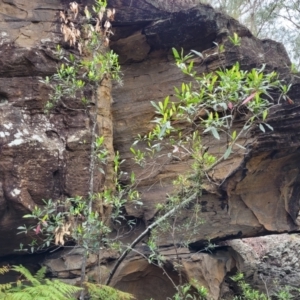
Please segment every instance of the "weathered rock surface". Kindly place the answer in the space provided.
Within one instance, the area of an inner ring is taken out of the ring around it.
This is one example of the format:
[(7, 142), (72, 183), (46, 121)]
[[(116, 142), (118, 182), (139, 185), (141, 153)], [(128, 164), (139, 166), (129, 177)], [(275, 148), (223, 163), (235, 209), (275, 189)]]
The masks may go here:
[[(129, 149), (136, 136), (145, 134), (149, 130), (154, 113), (149, 100), (160, 101), (168, 95), (172, 98), (174, 93), (173, 87), (186, 80), (174, 64), (170, 50), (172, 46), (179, 47), (183, 46), (187, 51), (193, 48), (202, 51), (207, 59), (196, 67), (201, 72), (216, 70), (220, 65), (230, 66), (238, 60), (242, 67), (248, 69), (266, 64), (267, 70), (278, 70), (282, 76), (288, 76), (288, 67), (290, 63), (284, 47), (280, 44), (270, 40), (261, 41), (253, 37), (249, 31), (234, 20), (215, 11), (209, 6), (195, 6), (192, 0), (185, 10), (180, 10), (177, 1), (172, 3), (172, 12), (166, 8), (148, 7), (147, 1), (142, 5), (111, 1), (111, 5), (116, 6), (120, 14), (116, 16), (116, 35), (119, 39), (112, 44), (112, 48), (119, 54), (123, 63), (124, 85), (113, 89), (114, 142), (115, 148), (127, 159), (131, 157)], [(243, 142), (247, 149), (247, 154), (238, 152), (233, 158), (221, 164), (212, 176), (223, 184), (213, 192), (209, 188), (199, 200), (202, 205), (202, 216), (205, 222), (193, 238), (196, 245), (209, 239), (225, 238), (231, 236), (248, 236), (270, 232), (281, 232), (297, 230), (298, 201), (297, 196), (297, 173), (298, 141), (294, 128), (297, 117), (297, 104), (293, 106), (278, 104), (269, 120), (275, 131), (263, 134), (257, 131), (256, 136)], [(164, 195), (173, 189), (172, 180), (177, 175), (189, 169), (189, 162), (177, 162), (167, 157), (158, 168), (139, 170), (127, 161), (126, 169), (138, 171), (144, 203), (143, 211), (137, 213), (137, 217), (142, 213), (146, 220), (152, 219), (156, 212), (155, 205), (166, 200)], [(235, 47), (219, 35), (226, 29), (228, 34), (238, 32), (241, 37), (241, 47)], [(204, 143), (209, 145), (211, 152), (218, 153), (225, 141), (218, 143), (208, 136), (203, 136)], [(219, 55), (213, 41), (225, 42), (226, 53)], [(150, 23), (140, 25), (139, 32), (135, 27), (145, 13), (141, 9), (150, 9), (144, 18)], [(286, 119), (285, 114), (290, 119), (296, 118), (294, 122), (284, 121), (287, 127), (283, 130), (278, 118)], [(160, 240), (164, 246), (172, 243), (167, 235)], [(130, 35), (128, 33), (130, 21), (136, 31)], [(133, 59), (133, 49), (137, 44), (137, 60)], [(297, 102), (296, 91), (293, 99)], [(280, 171), (284, 169), (284, 174)]]
[(300, 257), (299, 248), (299, 235), (294, 234), (292, 235), (282, 234), (284, 235), (272, 235), (268, 236), (227, 241), (225, 244), (229, 246), (233, 249), (232, 254), (233, 260), (236, 260), (236, 266), (239, 271), (244, 273), (246, 281), (250, 282), (252, 286), (266, 293), (267, 292), (272, 295), (282, 289), (287, 288), (293, 289), (299, 287), (299, 261)]
[[(116, 35), (118, 39), (111, 46), (120, 56), (124, 72), (124, 86), (113, 89), (114, 145), (126, 159), (131, 157), (129, 149), (137, 134), (145, 134), (152, 126), (150, 122), (154, 116), (149, 100), (160, 101), (168, 94), (172, 99), (174, 92), (173, 87), (186, 80), (173, 63), (170, 47), (183, 47), (187, 50), (194, 49), (203, 51), (207, 59), (197, 67), (200, 72), (215, 70), (222, 65), (230, 66), (238, 60), (243, 68), (248, 69), (266, 64), (267, 70), (276, 70), (289, 81), (294, 79), (290, 77), (288, 68), (290, 62), (282, 45), (270, 40), (261, 41), (254, 38), (249, 31), (231, 19), (217, 13), (207, 6), (195, 7), (169, 14), (162, 19), (160, 11), (156, 17), (151, 6), (145, 20), (152, 18), (147, 25), (136, 22), (136, 5), (131, 6), (126, 3), (118, 9), (123, 12), (116, 18)], [(298, 110), (297, 97), (298, 86), (296, 81), (290, 95), (296, 104), (294, 106), (278, 104), (268, 122), (274, 127), (274, 131), (263, 134), (257, 130), (252, 138), (242, 142), (247, 148), (247, 153), (236, 153), (233, 158), (221, 164), (212, 176), (216, 180), (222, 183), (217, 190), (208, 188), (199, 201), (202, 206), (202, 217), (205, 221), (193, 235), (191, 246), (194, 250), (202, 249), (205, 241), (259, 235), (271, 232), (285, 232), (298, 230), (298, 172), (299, 148), (297, 112)], [(189, 162), (176, 162), (166, 158), (157, 169), (140, 170), (133, 164), (127, 163), (125, 170), (133, 170), (139, 174), (141, 190), (145, 207), (135, 215), (150, 221), (156, 214), (155, 205), (165, 201), (165, 194), (173, 191), (172, 180), (178, 174), (184, 173), (189, 167)], [(223, 295), (233, 295), (228, 286), (221, 284), (228, 273), (244, 269), (239, 267), (238, 258), (231, 254), (226, 261), (224, 253), (227, 269), (221, 264), (219, 274), (217, 266), (209, 268), (205, 276), (197, 275), (197, 279), (204, 278), (203, 285), (209, 287), (214, 300)], [(237, 31), (242, 38), (241, 47), (234, 47), (218, 34), (226, 28), (230, 35)], [(217, 153), (222, 146), (209, 137), (203, 137), (205, 142), (210, 146), (210, 151)], [(213, 43), (223, 41), (227, 50), (224, 55), (219, 56)], [(160, 246), (167, 246), (172, 244), (171, 236), (163, 235), (160, 239)], [(196, 264), (195, 271), (205, 273), (203, 265)], [(192, 216), (193, 205), (181, 219)], [(178, 243), (186, 236), (186, 232), (176, 236)], [(133, 32), (129, 34), (129, 19), (133, 25)], [(214, 284), (209, 285), (209, 276), (213, 277)], [(128, 288), (127, 291), (135, 292), (134, 288)], [(136, 44), (137, 56), (133, 55)], [(139, 21), (143, 12), (139, 11)], [(185, 275), (190, 272), (185, 269)]]
[[(183, 282), (194, 282), (191, 280), (196, 279), (199, 284), (207, 288), (210, 292), (211, 299), (232, 299), (239, 290), (230, 277), (238, 272), (243, 272), (246, 282), (250, 283), (254, 288), (273, 296), (278, 291), (287, 287), (292, 291), (292, 288), (299, 288), (299, 261), (300, 257), (299, 246), (299, 236), (294, 234), (292, 235), (282, 234), (259, 237), (231, 240), (221, 243), (223, 245), (212, 248), (206, 253), (197, 252), (192, 254), (187, 248), (178, 249), (182, 263)], [(169, 295), (174, 291), (171, 282), (160, 272), (158, 267), (148, 265), (146, 261), (137, 256), (132, 256), (124, 264), (115, 278), (115, 285), (120, 288), (138, 295), (138, 299), (146, 299), (150, 297), (154, 297), (154, 299), (166, 299), (165, 295)], [(178, 277), (174, 275), (174, 271), (172, 266), (176, 260), (175, 250), (171, 248), (160, 252), (166, 258), (165, 271), (173, 279), (176, 284), (178, 283)], [(149, 290), (151, 286), (158, 286), (163, 286), (162, 290), (153, 291)], [(147, 254), (147, 250), (142, 252)]]
[[(214, 71), (221, 66), (231, 67), (237, 60), (245, 70), (266, 64), (266, 70), (277, 70), (281, 76), (294, 83), (290, 96), (296, 105), (279, 104), (275, 106), (268, 122), (274, 127), (274, 131), (265, 133), (254, 130), (253, 135), (242, 141), (247, 148), (246, 153), (236, 152), (232, 158), (224, 162), (211, 175), (220, 185), (209, 185), (198, 200), (201, 205), (203, 224), (195, 229), (190, 239), (191, 254), (187, 249), (182, 249), (184, 281), (195, 278), (210, 290), (213, 300), (230, 290), (229, 286), (223, 283), (228, 273), (243, 269), (241, 261), (250, 265), (254, 272), (266, 272), (271, 264), (271, 259), (260, 269), (252, 266), (257, 264), (256, 258), (252, 261), (236, 244), (245, 242), (228, 242), (228, 247), (213, 253), (196, 253), (209, 240), (215, 241), (274, 233), (290, 232), (299, 230), (299, 144), (299, 83), (289, 75), (289, 59), (283, 46), (271, 40), (257, 40), (247, 29), (234, 20), (217, 12), (207, 5), (199, 5), (197, 0), (174, 1), (156, 0), (110, 0), (108, 5), (117, 9), (114, 25), (115, 34), (111, 46), (120, 56), (123, 75), (123, 86), (114, 86), (112, 96), (114, 101), (111, 109), (110, 85), (107, 81), (100, 91), (98, 119), (99, 133), (105, 136), (106, 146), (113, 156), (112, 144), (126, 162), (123, 170), (136, 172), (144, 205), (139, 210), (126, 206), (128, 214), (149, 223), (156, 214), (156, 204), (166, 201), (166, 193), (174, 192), (173, 178), (189, 169), (191, 161), (175, 161), (167, 157), (159, 162), (159, 166), (151, 169), (138, 169), (131, 160), (129, 148), (137, 135), (149, 132), (154, 114), (150, 101), (160, 101), (168, 95), (174, 100), (174, 87), (186, 79), (175, 66), (170, 47), (183, 48), (187, 51), (194, 49), (203, 52), (205, 59), (195, 67), (200, 72)], [(23, 224), (22, 216), (44, 199), (55, 199), (88, 194), (91, 129), (91, 122), (86, 111), (69, 111), (59, 109), (46, 116), (43, 109), (50, 93), (40, 82), (41, 77), (55, 73), (57, 60), (53, 54), (54, 44), (60, 40), (56, 13), (68, 4), (66, 0), (46, 1), (0, 0), (0, 246), (0, 256), (11, 254), (25, 238), (15, 235), (17, 227)], [(114, 281), (115, 286), (134, 293), (140, 300), (148, 298), (164, 299), (174, 293), (174, 287), (159, 268), (149, 264), (144, 259), (132, 255), (123, 265)], [(47, 262), (48, 266), (65, 278), (70, 271), (72, 276), (78, 276), (78, 272), (70, 269), (70, 263), (74, 263), (75, 269), (80, 267), (80, 260), (73, 258), (65, 269), (59, 269), (62, 262)], [(219, 142), (207, 135), (202, 138), (214, 154), (224, 149), (224, 138)], [(163, 253), (168, 259), (166, 271), (176, 284), (178, 279), (173, 269), (174, 255), (170, 248)], [(241, 47), (235, 47), (229, 43), (226, 37), (236, 31), (241, 37)], [(169, 235), (162, 235), (160, 239), (160, 246), (168, 247), (174, 243)], [(224, 43), (226, 51), (222, 54), (218, 53), (214, 43)], [(189, 205), (182, 219), (192, 215), (193, 205)], [(98, 270), (90, 262), (96, 277), (101, 272), (107, 273), (107, 269)], [(281, 252), (268, 250), (270, 257), (279, 257)], [(154, 288), (164, 282), (165, 291), (158, 291)], [(176, 235), (178, 245), (186, 233)], [(104, 182), (104, 178), (98, 178), (98, 188)], [(109, 171), (106, 180), (107, 185), (112, 175)], [(82, 6), (93, 1), (79, 1)]]
[[(40, 80), (56, 71), (57, 60), (54, 55), (55, 43), (59, 42), (61, 38), (58, 34), (57, 12), (66, 5), (61, 1), (8, 1), (2, 0), (0, 4), (0, 79), (0, 228), (0, 256), (13, 253), (14, 249), (18, 249), (21, 242), (26, 245), (25, 235), (16, 235), (16, 228), (24, 223), (23, 215), (29, 212), (37, 205), (43, 204), (43, 199), (61, 199), (78, 195), (87, 196), (90, 178), (89, 166), (90, 162), (91, 120), (87, 109), (71, 110), (59, 108), (47, 115), (44, 111), (45, 105), (49, 98), (50, 91), (44, 87)], [(112, 129), (110, 83), (104, 81), (98, 92), (100, 99), (97, 114), (98, 127), (99, 133), (105, 137), (106, 146), (113, 157), (112, 142)], [(105, 180), (100, 175), (95, 177), (95, 188), (99, 189)], [(108, 166), (108, 179), (112, 175)]]

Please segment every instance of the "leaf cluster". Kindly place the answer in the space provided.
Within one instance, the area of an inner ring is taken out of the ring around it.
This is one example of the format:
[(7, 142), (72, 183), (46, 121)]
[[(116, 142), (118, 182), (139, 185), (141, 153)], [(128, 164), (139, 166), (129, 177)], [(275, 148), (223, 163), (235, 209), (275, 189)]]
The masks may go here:
[[(59, 200), (55, 201), (50, 200), (44, 201), (45, 205), (41, 207), (36, 206), (33, 210), (31, 214), (24, 215), (23, 218), (33, 219), (35, 221), (34, 225), (25, 225), (18, 227), (19, 234), (26, 234), (32, 237), (31, 243), (26, 247), (22, 246), (20, 250), (34, 252), (54, 245), (58, 246), (63, 245), (68, 241), (76, 241), (76, 244), (92, 252), (95, 251), (97, 252), (100, 247), (107, 242), (106, 237), (111, 232), (110, 228), (102, 218), (97, 211), (90, 210), (89, 201), (81, 196), (77, 196), (72, 198), (66, 198), (63, 202)], [(113, 203), (111, 199), (112, 198), (110, 190), (105, 192), (92, 195), (93, 201), (103, 200), (104, 204), (115, 205), (119, 208), (119, 203)]]
[[(120, 166), (125, 160), (121, 161), (118, 152), (114, 155), (114, 166), (115, 178), (114, 187), (110, 189), (106, 187), (102, 192), (95, 193), (88, 198), (78, 196), (62, 200), (44, 200), (44, 206), (35, 206), (31, 213), (23, 216), (23, 218), (34, 220), (28, 225), (18, 226), (19, 234), (26, 234), (33, 238), (28, 246), (21, 245), (20, 251), (25, 251), (34, 252), (54, 245), (58, 246), (62, 246), (69, 241), (75, 241), (77, 245), (82, 247), (91, 252), (98, 251), (101, 246), (110, 244), (108, 235), (111, 231), (107, 217), (101, 214), (101, 211), (93, 210), (89, 203), (100, 203), (105, 207), (112, 207), (109, 219), (116, 223), (121, 223), (121, 220), (126, 221), (123, 211), (123, 208), (126, 203), (132, 203), (136, 205), (142, 205), (139, 192), (134, 188), (135, 182), (135, 176), (133, 172), (131, 175), (130, 184), (127, 186), (121, 185), (118, 178), (124, 173), (120, 170)], [(95, 138), (95, 154), (100, 163), (106, 164), (108, 152), (103, 146), (104, 140), (103, 136)], [(100, 165), (99, 170), (105, 174), (105, 172)], [(127, 225), (132, 226), (132, 221)]]
[(105, 300), (109, 299), (114, 300), (133, 300), (134, 298), (131, 294), (125, 293), (108, 286), (86, 282), (84, 284), (82, 288), (67, 284), (59, 280), (52, 280), (45, 278), (46, 267), (43, 267), (33, 275), (28, 269), (21, 265), (17, 266), (5, 267), (0, 268), (0, 273), (2, 274), (11, 271), (19, 272), (18, 281), (0, 285), (0, 299), (11, 300), (76, 300), (78, 294), (84, 287), (87, 291), (90, 300)]
[(237, 274), (231, 277), (230, 277), (233, 281), (237, 283), (240, 289), (240, 295), (234, 297), (234, 300), (269, 300), (273, 299), (280, 300), (287, 300), (298, 299), (300, 290), (296, 288), (294, 288), (287, 286), (283, 287), (283, 288), (278, 286), (276, 287), (277, 291), (274, 291), (271, 293), (268, 292), (266, 293), (261, 292), (251, 287), (250, 284), (246, 283), (243, 273), (237, 273)]
[[(50, 98), (46, 105), (45, 109), (48, 111), (61, 103), (64, 107), (69, 108), (64, 101), (67, 99), (81, 99), (83, 104), (87, 104), (93, 100), (91, 98), (88, 102), (85, 92), (98, 85), (105, 77), (120, 81), (119, 72), (120, 74), (120, 67), (118, 63), (118, 55), (112, 51), (108, 51), (109, 36), (111, 35), (111, 25), (110, 21), (114, 19), (115, 9), (106, 9), (107, 2), (102, 0), (96, 0), (93, 9), (91, 14), (86, 6), (84, 10), (85, 17), (81, 16), (79, 5), (75, 2), (70, 2), (70, 11), (67, 13), (60, 11), (60, 19), (62, 23), (61, 30), (64, 37), (64, 41), (69, 43), (71, 47), (75, 47), (78, 51), (78, 55), (68, 54), (58, 45), (56, 52), (61, 61), (55, 74), (40, 81), (48, 86), (52, 91)], [(92, 25), (95, 20), (96, 24)]]
[(238, 35), (237, 33), (234, 33), (232, 37), (229, 37), (229, 39), (234, 46), (240, 46), (241, 44), (241, 39)]
[(105, 300), (109, 299), (112, 300), (131, 300), (135, 299), (132, 295), (128, 293), (122, 292), (111, 287), (99, 284), (95, 284), (87, 282), (85, 282), (84, 285), (87, 290), (88, 290), (89, 294), (91, 300)]
[(0, 285), (0, 299), (11, 300), (64, 300), (68, 299), (70, 300), (75, 299), (75, 294), (81, 291), (81, 288), (71, 285), (62, 282), (58, 280), (53, 280), (45, 279), (46, 267), (41, 268), (35, 275), (32, 275), (29, 270), (21, 265), (11, 267), (10, 270), (15, 271), (21, 274), (21, 277), (14, 283), (4, 284)]
[(55, 74), (40, 81), (48, 86), (52, 91), (50, 98), (46, 105), (45, 109), (48, 110), (53, 108), (60, 103), (66, 106), (63, 99), (81, 99), (83, 104), (89, 103), (85, 96), (85, 90), (89, 90), (94, 86), (99, 84), (103, 78), (107, 77), (117, 81), (120, 80), (119, 74), (120, 72), (120, 67), (118, 63), (118, 55), (112, 51), (108, 51), (104, 53), (96, 53), (93, 58), (79, 59), (72, 54), (70, 54), (68, 58), (64, 56), (62, 61), (66, 61), (60, 64)]
[[(222, 68), (210, 73), (198, 74), (194, 69), (193, 53), (201, 57), (196, 50), (185, 56), (173, 48), (173, 53), (178, 66), (184, 74), (190, 76), (190, 82), (182, 83), (180, 87), (175, 88), (176, 100), (172, 101), (169, 96), (158, 102), (150, 101), (155, 110), (154, 125), (152, 130), (143, 136), (138, 136), (131, 149), (135, 162), (144, 168), (149, 168), (152, 159), (152, 165), (164, 156), (177, 160), (193, 159), (192, 168), (190, 174), (182, 174), (174, 181), (175, 191), (174, 195), (168, 195), (166, 203), (158, 203), (156, 208), (159, 212), (148, 245), (151, 251), (148, 260), (162, 266), (164, 259), (158, 254), (156, 241), (161, 233), (170, 235), (174, 242), (175, 253), (179, 246), (188, 246), (190, 234), (204, 222), (201, 218), (201, 206), (196, 202), (203, 188), (203, 178), (210, 178), (208, 173), (222, 161), (228, 159), (236, 147), (246, 150), (245, 146), (239, 143), (241, 136), (245, 138), (250, 129), (257, 126), (262, 132), (274, 129), (267, 122), (268, 113), (271, 106), (279, 103), (282, 99), (287, 100), (290, 87), (285, 85), (279, 80), (276, 72), (266, 72), (264, 64), (260, 69), (242, 70), (238, 62), (228, 69)], [(223, 152), (217, 157), (208, 153), (208, 148), (203, 145), (201, 136), (210, 133), (217, 141), (224, 137), (227, 141), (227, 146), (222, 145)], [(177, 299), (198, 299), (187, 293), (191, 287), (187, 285), (178, 290)], [(240, 42), (240, 38), (235, 34), (231, 40), (237, 47)], [(180, 241), (180, 245), (176, 242), (179, 235), (184, 233), (184, 241)], [(178, 272), (180, 275), (180, 259), (177, 255)], [(233, 127), (236, 120), (243, 126)], [(210, 243), (206, 248), (207, 252), (214, 246)], [(187, 218), (185, 209), (189, 209), (189, 217)], [(274, 94), (278, 94), (278, 98), (274, 99)], [(179, 223), (177, 218), (181, 218)]]
[[(131, 151), (134, 155), (135, 161), (144, 165), (146, 154), (154, 158), (154, 153), (162, 151), (162, 144), (171, 145), (175, 148), (173, 152), (180, 152), (186, 155), (192, 155), (199, 152), (185, 146), (194, 133), (209, 133), (219, 141), (224, 134), (227, 141), (227, 148), (220, 160), (227, 159), (233, 151), (234, 146), (244, 149), (246, 148), (237, 142), (239, 138), (246, 135), (250, 129), (256, 126), (263, 132), (273, 130), (272, 126), (266, 122), (270, 107), (282, 99), (288, 101), (289, 97), (287, 95), (291, 86), (284, 85), (278, 78), (278, 74), (274, 71), (266, 73), (264, 64), (260, 69), (241, 70), (238, 62), (228, 69), (221, 68), (215, 72), (199, 74), (194, 70), (193, 52), (185, 56), (173, 47), (173, 52), (177, 65), (183, 73), (191, 77), (191, 81), (187, 83), (182, 83), (181, 87), (175, 87), (177, 101), (171, 101), (169, 96), (157, 103), (150, 101), (155, 110), (156, 115), (153, 121), (155, 125), (147, 135), (138, 138), (133, 147), (140, 141), (145, 141), (148, 145), (145, 152), (132, 147)], [(236, 119), (243, 120), (243, 128), (233, 130), (233, 124)], [(184, 131), (181, 124), (190, 123), (190, 131)], [(214, 158), (208, 157), (212, 164), (220, 161), (213, 162)], [(274, 93), (279, 95), (277, 99), (272, 98)]]
[(200, 287), (196, 281), (197, 280), (192, 280), (192, 284), (188, 283), (177, 287), (177, 293), (173, 296), (172, 300), (206, 300), (208, 296), (208, 291), (205, 287), (201, 286)]

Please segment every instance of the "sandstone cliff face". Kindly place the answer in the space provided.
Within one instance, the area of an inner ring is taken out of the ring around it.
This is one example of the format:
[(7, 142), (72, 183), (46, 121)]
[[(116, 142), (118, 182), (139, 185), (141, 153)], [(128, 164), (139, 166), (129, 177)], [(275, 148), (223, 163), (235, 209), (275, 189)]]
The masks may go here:
[[(165, 195), (173, 191), (172, 179), (189, 169), (190, 161), (176, 162), (170, 159), (161, 162), (160, 166), (150, 171), (137, 168), (132, 161), (129, 148), (137, 135), (146, 133), (152, 126), (150, 122), (154, 115), (150, 101), (160, 101), (168, 95), (172, 98), (174, 93), (173, 87), (186, 80), (174, 64), (170, 47), (183, 48), (187, 51), (194, 49), (205, 53), (205, 62), (196, 66), (199, 72), (213, 71), (222, 65), (229, 67), (238, 61), (245, 70), (266, 64), (267, 70), (277, 70), (283, 78), (294, 83), (290, 96), (296, 105), (278, 104), (268, 119), (275, 131), (264, 133), (254, 130), (251, 139), (243, 140), (248, 152), (238, 152), (230, 159), (222, 163), (211, 176), (220, 183), (217, 187), (208, 184), (201, 199), (203, 223), (191, 238), (190, 250), (182, 249), (181, 257), (184, 261), (185, 280), (196, 278), (209, 289), (214, 300), (230, 288), (223, 281), (228, 273), (243, 269), (236, 245), (233, 241), (214, 253), (190, 253), (200, 250), (208, 240), (216, 242), (234, 237), (246, 237), (272, 233), (292, 232), (299, 230), (299, 154), (299, 83), (289, 73), (290, 61), (283, 46), (271, 40), (258, 40), (244, 27), (234, 20), (215, 11), (208, 5), (199, 5), (197, 0), (173, 1), (155, 0), (110, 0), (108, 5), (117, 9), (114, 25), (115, 34), (111, 46), (119, 55), (123, 74), (123, 86), (114, 86), (110, 94), (110, 83), (105, 83), (100, 92), (98, 118), (99, 133), (105, 136), (106, 146), (113, 157), (113, 150), (118, 151), (125, 160), (124, 171), (135, 171), (140, 182), (139, 187), (144, 205), (138, 210), (128, 206), (126, 212), (148, 225), (156, 214), (155, 204), (166, 201)], [(66, 5), (67, 1), (46, 1), (0, 0), (0, 227), (0, 256), (11, 254), (25, 238), (16, 234), (16, 228), (24, 223), (21, 217), (44, 199), (56, 199), (88, 193), (91, 128), (90, 118), (85, 111), (67, 111), (61, 108), (46, 116), (44, 108), (49, 92), (38, 80), (55, 72), (57, 62), (53, 53), (55, 45), (60, 39), (56, 13)], [(140, 299), (151, 298), (164, 299), (175, 291), (158, 268), (149, 265), (139, 257), (132, 255), (123, 265), (114, 281), (115, 286), (134, 293)], [(220, 56), (216, 51), (214, 42), (221, 43), (225, 36), (237, 32), (241, 37), (241, 47), (234, 47), (227, 43), (225, 53)], [(164, 253), (171, 263), (175, 255), (169, 247), (173, 242), (169, 235), (160, 238), (160, 247), (167, 247)], [(204, 141), (213, 153), (217, 153), (222, 145), (208, 136), (203, 136)], [(155, 286), (160, 285), (161, 280), (165, 282), (165, 290), (155, 292)], [(176, 276), (171, 265), (166, 270), (176, 283)], [(105, 181), (99, 174), (96, 180), (99, 188)], [(52, 264), (52, 268), (58, 273), (62, 270)], [(82, 6), (93, 1), (79, 1)], [(181, 242), (182, 236), (178, 235), (177, 240)], [(106, 180), (109, 185), (110, 174)]]
[[(31, 211), (35, 205), (43, 204), (42, 199), (61, 199), (78, 195), (86, 196), (88, 194), (90, 175), (89, 175), (91, 131), (92, 123), (88, 112), (94, 108), (67, 110), (60, 107), (48, 114), (44, 110), (50, 91), (39, 81), (47, 75), (52, 75), (56, 70), (58, 60), (54, 54), (56, 43), (61, 41), (57, 16), (57, 12), (67, 5), (61, 1), (33, 1), (29, 3), (25, 1), (0, 1), (1, 32), (0, 49), (0, 70), (1, 75), (0, 94), (0, 125), (1, 150), (0, 159), (0, 228), (1, 244), (0, 255), (7, 255), (19, 248), (20, 242), (25, 242), (23, 237), (16, 235), (16, 228), (25, 223), (21, 216)], [(99, 134), (104, 135), (107, 148), (113, 157), (112, 141), (111, 90), (111, 83), (104, 80), (98, 92), (98, 104), (97, 119)], [(100, 175), (95, 178), (95, 189), (99, 189), (104, 180)], [(108, 166), (108, 179), (112, 175)]]
[[(146, 6), (151, 13), (144, 17), (151, 23), (144, 25), (129, 36), (121, 38), (124, 34), (128, 35), (130, 20), (137, 27), (136, 13), (141, 18), (143, 14), (138, 5), (123, 4), (119, 9), (120, 13), (116, 19), (116, 32), (119, 39), (112, 44), (112, 48), (119, 54), (124, 66), (124, 85), (113, 90), (114, 141), (115, 149), (120, 150), (124, 158), (130, 158), (130, 146), (137, 134), (144, 134), (149, 130), (154, 113), (149, 100), (160, 101), (167, 95), (173, 96), (174, 92), (173, 87), (186, 80), (174, 64), (170, 50), (171, 46), (182, 47), (188, 50), (193, 48), (204, 52), (208, 59), (198, 67), (199, 72), (212, 71), (223, 65), (230, 66), (237, 61), (246, 69), (266, 64), (268, 70), (277, 70), (284, 76), (288, 76), (289, 59), (282, 45), (270, 40), (261, 41), (254, 38), (248, 30), (233, 20), (216, 12), (209, 6), (194, 7), (192, 0), (185, 10), (176, 9), (176, 2), (171, 13), (166, 8), (157, 10)], [(201, 198), (205, 223), (194, 238), (196, 242), (231, 236), (244, 236), (255, 235), (259, 233), (292, 231), (297, 229), (298, 202), (296, 189), (298, 172), (295, 163), (298, 152), (298, 143), (292, 128), (283, 128), (279, 118), (283, 119), (296, 117), (297, 106), (278, 105), (270, 119), (270, 123), (274, 127), (274, 131), (263, 134), (257, 131), (254, 138), (244, 142), (248, 149), (247, 153), (238, 153), (231, 159), (223, 163), (212, 176), (221, 183), (214, 195), (209, 189)], [(177, 163), (170, 159), (163, 162), (160, 167), (151, 172), (136, 169), (134, 165), (128, 163), (127, 168), (136, 170), (139, 174), (145, 204), (142, 213), (146, 221), (154, 217), (156, 204), (164, 200), (164, 195), (172, 189), (171, 180), (175, 176), (189, 168), (187, 162)], [(219, 41), (218, 33), (225, 29), (229, 32), (238, 32), (242, 39), (241, 47), (233, 47), (228, 44), (224, 55), (219, 56), (212, 42)], [(211, 152), (216, 153), (221, 146), (208, 136), (203, 136), (204, 140), (210, 147)], [(166, 246), (171, 243), (166, 236), (162, 242)], [(285, 139), (277, 138), (284, 132)], [(296, 86), (293, 92), (296, 100)], [(282, 174), (282, 167), (287, 171)], [(111, 3), (118, 7), (117, 3)]]

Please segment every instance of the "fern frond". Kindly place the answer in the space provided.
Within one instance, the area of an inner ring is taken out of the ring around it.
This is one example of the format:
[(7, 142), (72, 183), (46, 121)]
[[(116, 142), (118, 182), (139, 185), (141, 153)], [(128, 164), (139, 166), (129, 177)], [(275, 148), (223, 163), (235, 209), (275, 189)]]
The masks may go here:
[(44, 279), (46, 270), (46, 268), (42, 268), (34, 275), (31, 274), (30, 271), (21, 265), (19, 266), (13, 266), (12, 270), (16, 271), (22, 274), (25, 280), (19, 280), (13, 283), (0, 285), (0, 300), (4, 299), (7, 300), (71, 300), (75, 299), (74, 295), (82, 290), (81, 288), (67, 284), (58, 280), (54, 280)]
[(82, 288), (70, 285), (71, 284), (67, 284), (58, 280), (54, 280), (50, 282), (52, 282), (52, 286), (66, 296), (71, 296), (75, 294), (76, 293), (80, 292), (82, 289)]
[(0, 299), (11, 300), (33, 300), (32, 296), (29, 294), (25, 292), (21, 291), (18, 292), (4, 293), (4, 298), (0, 298)]
[(17, 266), (15, 265), (10, 269), (20, 273), (24, 276), (25, 280), (29, 281), (34, 285), (39, 285), (40, 283), (40, 281), (35, 278), (34, 277), (27, 268), (26, 268), (21, 265)]
[(47, 286), (41, 285), (39, 286), (31, 287), (27, 287), (22, 291), (31, 295), (32, 298), (30, 299), (36, 299), (55, 300), (62, 300), (69, 299), (61, 293), (52, 286)]
[(4, 275), (5, 273), (9, 272), (9, 267), (7, 266), (2, 266), (4, 267), (0, 267), (0, 275)]
[(0, 284), (0, 292), (2, 292), (6, 290), (8, 290), (13, 286), (9, 283), (5, 283), (7, 284)]
[(108, 300), (106, 299), (115, 300), (133, 300), (135, 299), (133, 295), (128, 293), (122, 292), (118, 290), (111, 287), (99, 284), (95, 284), (86, 282), (84, 284), (88, 291), (91, 298), (91, 300)]
[(30, 294), (32, 296), (32, 300), (63, 300), (72, 299), (73, 295), (78, 292), (81, 291), (81, 288), (70, 285), (62, 282), (58, 280), (53, 280), (45, 279), (43, 284), (36, 286), (30, 287), (32, 286), (28, 286), (23, 289), (23, 292)]
[(47, 269), (44, 265), (42, 268), (38, 270), (34, 276), (34, 278), (38, 280), (38, 281), (42, 281), (45, 277), (46, 271)]

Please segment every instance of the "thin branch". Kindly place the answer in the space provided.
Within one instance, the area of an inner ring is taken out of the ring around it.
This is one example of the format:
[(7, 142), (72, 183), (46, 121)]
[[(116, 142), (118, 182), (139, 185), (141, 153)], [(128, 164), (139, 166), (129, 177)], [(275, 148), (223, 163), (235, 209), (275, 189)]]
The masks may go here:
[(162, 222), (179, 210), (181, 208), (185, 206), (198, 197), (198, 192), (196, 192), (169, 211), (150, 225), (132, 242), (122, 254), (117, 261), (112, 269), (106, 282), (106, 286), (110, 284), (113, 277), (118, 269), (120, 265), (127, 256), (132, 250), (152, 229), (156, 227)]
[(300, 26), (292, 20), (289, 18), (285, 16), (280, 14), (275, 14), (279, 17), (281, 17), (292, 23), (297, 29), (300, 29)]
[(256, 36), (258, 37), (265, 24), (267, 23), (271, 15), (275, 10), (278, 6), (279, 2), (277, 1), (269, 12), (268, 16), (265, 19), (264, 17), (264, 21), (261, 25), (257, 32)]
[[(175, 289), (177, 289), (178, 288), (174, 281), (173, 280), (164, 268), (162, 264), (155, 263), (152, 261), (151, 260), (151, 264), (157, 267), (162, 269), (163, 270), (163, 274), (167, 276), (170, 281)], [(132, 251), (138, 254), (148, 261), (148, 257), (139, 251), (135, 249), (132, 249)]]

